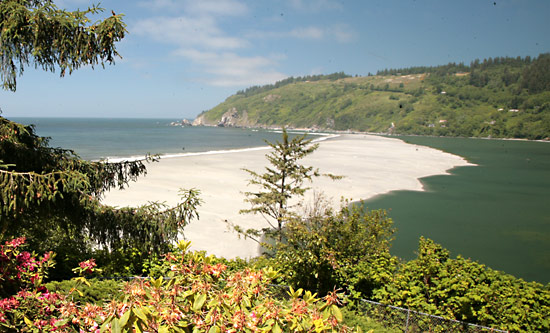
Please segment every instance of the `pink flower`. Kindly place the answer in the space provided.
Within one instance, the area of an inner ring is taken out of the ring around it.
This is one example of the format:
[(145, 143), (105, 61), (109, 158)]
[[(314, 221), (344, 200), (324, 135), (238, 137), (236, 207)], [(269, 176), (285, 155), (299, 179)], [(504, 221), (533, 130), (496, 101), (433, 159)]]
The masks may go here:
[(37, 289), (38, 292), (43, 293), (47, 293), (49, 292), (47, 288), (44, 286), (39, 286)]
[(44, 263), (48, 261), (51, 257), (51, 252), (46, 252), (44, 255), (42, 260), (41, 263)]
[(20, 263), (26, 264), (29, 260), (31, 257), (30, 253), (26, 251), (22, 252), (17, 256), (17, 262)]
[(11, 241), (6, 241), (5, 245), (11, 246), (15, 248), (25, 243), (26, 239), (26, 237), (19, 237), (21, 238), (16, 238)]
[(88, 273), (88, 274), (93, 272), (93, 270), (97, 265), (95, 262), (95, 258), (94, 260), (93, 258), (86, 261), (81, 262), (79, 263), (79, 267), (84, 270), (84, 272)]
[(35, 281), (37, 281), (39, 279), (39, 275), (38, 273), (36, 274), (30, 278), (32, 284), (33, 283), (34, 285)]
[(19, 303), (14, 297), (10, 297), (10, 298), (1, 299), (0, 302), (0, 309), (4, 310), (5, 311), (17, 308), (19, 304)]

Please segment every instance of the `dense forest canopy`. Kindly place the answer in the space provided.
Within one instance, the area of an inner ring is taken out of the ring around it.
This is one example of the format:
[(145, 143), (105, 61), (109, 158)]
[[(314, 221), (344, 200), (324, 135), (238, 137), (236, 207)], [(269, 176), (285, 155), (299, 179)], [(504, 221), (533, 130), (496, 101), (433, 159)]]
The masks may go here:
[(479, 137), (495, 137), (545, 139), (550, 137), (550, 54), (542, 54), (537, 57), (498, 57), (472, 61), (469, 65), (452, 63), (446, 65), (382, 70), (373, 76), (354, 77), (341, 73), (309, 77), (289, 78), (271, 85), (250, 88), (229, 97), (224, 102), (199, 116), (206, 124), (217, 125), (224, 117), (231, 120), (224, 126), (304, 127), (327, 130), (349, 130), (398, 134)]

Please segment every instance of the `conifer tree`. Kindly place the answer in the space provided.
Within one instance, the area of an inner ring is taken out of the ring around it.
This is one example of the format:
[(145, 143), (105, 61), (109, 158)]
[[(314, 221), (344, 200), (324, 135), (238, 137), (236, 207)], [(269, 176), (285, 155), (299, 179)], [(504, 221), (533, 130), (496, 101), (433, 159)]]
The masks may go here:
[[(241, 211), (241, 213), (258, 213), (265, 217), (271, 228), (263, 229), (264, 233), (274, 232), (276, 237), (280, 241), (285, 220), (290, 213), (289, 199), (298, 196), (302, 196), (310, 188), (303, 186), (305, 181), (311, 181), (313, 177), (321, 176), (318, 169), (311, 166), (307, 167), (300, 164), (300, 160), (314, 152), (318, 148), (318, 144), (312, 144), (312, 139), (306, 139), (306, 135), (298, 136), (290, 140), (287, 131), (283, 127), (282, 140), (274, 143), (266, 141), (273, 150), (266, 157), (270, 164), (265, 173), (261, 174), (251, 170), (243, 169), (252, 176), (248, 184), (260, 186), (260, 190), (256, 192), (247, 192), (245, 201), (250, 203), (253, 207)], [(341, 177), (327, 174), (330, 178), (336, 179)], [(248, 230), (249, 235), (255, 230)]]
[[(101, 204), (102, 195), (112, 188), (124, 188), (129, 182), (146, 173), (145, 162), (156, 161), (154, 157), (149, 156), (142, 160), (111, 163), (86, 161), (70, 150), (49, 147), (48, 139), (36, 135), (33, 126), (24, 126), (0, 116), (0, 240), (15, 237), (27, 237), (29, 243), (36, 251), (53, 250), (58, 252), (58, 267), (66, 263), (70, 273), (70, 256), (75, 256), (94, 247), (110, 251), (134, 248), (144, 256), (154, 252), (159, 253), (181, 233), (183, 227), (193, 218), (197, 217), (196, 208), (199, 203), (198, 192), (193, 190), (182, 192), (182, 201), (171, 209), (160, 203), (152, 203), (141, 207), (118, 209)], [(103, 10), (95, 5), (83, 11), (68, 11), (59, 9), (49, 0), (2, 0), (0, 4), (0, 71), (3, 89), (16, 91), (16, 76), (23, 74), (25, 67), (32, 66), (53, 72), (59, 69), (61, 76), (83, 66), (113, 63), (118, 54), (114, 45), (124, 37), (126, 30), (121, 15), (116, 14), (92, 24), (89, 17)]]

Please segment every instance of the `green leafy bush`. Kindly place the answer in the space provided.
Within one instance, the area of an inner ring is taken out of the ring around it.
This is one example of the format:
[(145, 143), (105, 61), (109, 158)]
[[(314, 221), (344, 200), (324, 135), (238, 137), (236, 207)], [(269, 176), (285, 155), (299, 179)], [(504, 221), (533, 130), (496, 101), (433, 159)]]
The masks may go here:
[(343, 323), (348, 326), (353, 327), (361, 328), (363, 331), (368, 332), (370, 331), (378, 333), (400, 333), (404, 332), (400, 329), (389, 328), (384, 326), (383, 324), (367, 316), (363, 313), (357, 311), (349, 307), (342, 308), (343, 319)]
[(283, 235), (285, 240), (275, 246), (274, 264), (283, 272), (285, 281), (293, 286), (316, 291), (323, 295), (337, 288), (343, 289), (354, 299), (369, 297), (374, 289), (391, 280), (393, 270), (397, 264), (397, 259), (388, 254), (393, 232), (392, 221), (383, 210), (365, 211), (358, 205), (352, 205), (345, 201), (339, 211), (335, 211), (323, 203), (324, 199), (318, 198), (315, 205), (302, 217), (292, 218), (285, 226)]
[[(111, 300), (117, 300), (122, 299), (124, 295), (122, 291), (123, 287), (126, 282), (122, 280), (111, 280), (89, 279), (88, 281), (90, 285), (83, 285), (81, 286), (74, 280), (53, 281), (45, 284), (45, 287), (50, 291), (58, 294), (65, 295), (71, 294), (71, 300), (76, 303), (84, 304), (88, 303), (100, 305)], [(76, 288), (78, 288), (79, 292), (70, 294)]]
[(375, 297), (383, 303), (407, 308), (443, 317), (510, 331), (537, 332), (548, 332), (550, 328), (550, 288), (539, 283), (525, 281), (507, 274), (487, 268), (481, 264), (459, 256), (455, 259), (451, 258), (448, 250), (428, 239), (421, 238), (417, 258), (404, 264), (388, 283), (375, 291)]

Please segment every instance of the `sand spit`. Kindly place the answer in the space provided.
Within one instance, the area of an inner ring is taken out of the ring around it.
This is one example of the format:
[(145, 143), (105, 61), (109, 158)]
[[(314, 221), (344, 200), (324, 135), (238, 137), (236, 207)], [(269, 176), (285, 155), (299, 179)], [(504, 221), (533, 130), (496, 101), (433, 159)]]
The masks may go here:
[[(239, 210), (250, 207), (244, 201), (244, 192), (252, 190), (248, 185), (249, 175), (241, 168), (246, 168), (261, 172), (267, 164), (265, 156), (269, 149), (260, 149), (240, 150), (235, 152), (194, 155), (162, 159), (159, 163), (149, 164), (148, 174), (125, 190), (108, 192), (103, 202), (115, 206), (136, 206), (152, 201), (165, 202), (172, 206), (178, 201), (178, 189), (198, 188), (201, 192), (201, 197), (204, 202), (199, 208), (200, 220), (193, 221), (185, 230), (185, 237), (192, 241), (194, 249), (229, 258), (239, 257), (248, 258), (258, 255), (258, 247), (255, 241), (240, 239), (237, 234), (229, 230), (225, 220), (239, 225), (246, 229), (252, 227), (263, 227), (265, 223), (261, 216), (239, 214)], [(325, 177), (318, 178), (310, 185), (312, 189), (308, 191), (305, 200), (312, 200), (314, 192), (321, 192), (338, 206), (341, 197), (356, 200), (365, 199), (394, 190), (422, 190), (422, 185), (418, 178), (439, 174), (446, 174), (452, 167), (471, 165), (461, 157), (426, 147), (408, 144), (398, 139), (362, 134), (346, 134), (320, 142), (320, 147), (303, 161), (303, 165), (311, 165), (320, 169), (321, 173), (329, 173), (346, 176), (342, 180), (333, 181)]]

